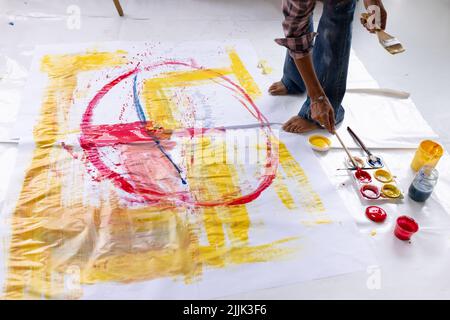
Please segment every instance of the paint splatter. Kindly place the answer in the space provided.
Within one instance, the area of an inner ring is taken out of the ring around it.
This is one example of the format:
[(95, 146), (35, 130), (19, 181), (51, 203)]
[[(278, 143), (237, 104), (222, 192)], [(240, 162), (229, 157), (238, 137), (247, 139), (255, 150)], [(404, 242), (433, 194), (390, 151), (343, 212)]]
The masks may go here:
[[(296, 238), (290, 237), (255, 244), (251, 239), (252, 221), (248, 206), (270, 187), (274, 187), (284, 206), (292, 210), (298, 205), (312, 212), (321, 212), (323, 205), (309, 184), (305, 174), (282, 143), (280, 156), (267, 120), (253, 101), (261, 92), (236, 53), (228, 50), (229, 66), (208, 69), (189, 59), (182, 61), (168, 60), (146, 65), (143, 61), (149, 58), (147, 53), (130, 58), (125, 51), (113, 52), (92, 51), (74, 55), (46, 55), (42, 61), (42, 70), (49, 78), (38, 122), (34, 129), (35, 150), (12, 219), (12, 231), (5, 294), (5, 298), (82, 298), (82, 287), (68, 293), (65, 284), (68, 277), (77, 277), (82, 285), (111, 281), (125, 283), (167, 278), (188, 283), (200, 281), (205, 269), (272, 261), (299, 249), (288, 245)], [(259, 146), (266, 155), (254, 183), (245, 189), (235, 165), (222, 162), (226, 155), (216, 138), (227, 133), (224, 128), (209, 128), (183, 127), (180, 114), (191, 120), (197, 110), (185, 92), (177, 96), (172, 90), (196, 86), (205, 82), (215, 84), (235, 98), (237, 107), (257, 120), (266, 141)], [(117, 122), (97, 123), (94, 119), (96, 112), (107, 104), (100, 104), (113, 88), (124, 90), (130, 86), (130, 103), (118, 105)], [(75, 132), (69, 121), (81, 75), (98, 75), (89, 80), (85, 97), (93, 97), (81, 113), (79, 130)], [(142, 79), (144, 72), (162, 70), (150, 79)], [(126, 114), (135, 114), (135, 120), (127, 122)], [(184, 103), (174, 104), (173, 99), (181, 97)], [(177, 108), (187, 104), (187, 114)], [(78, 141), (67, 137), (78, 134)], [(277, 173), (279, 161), (283, 172)]]

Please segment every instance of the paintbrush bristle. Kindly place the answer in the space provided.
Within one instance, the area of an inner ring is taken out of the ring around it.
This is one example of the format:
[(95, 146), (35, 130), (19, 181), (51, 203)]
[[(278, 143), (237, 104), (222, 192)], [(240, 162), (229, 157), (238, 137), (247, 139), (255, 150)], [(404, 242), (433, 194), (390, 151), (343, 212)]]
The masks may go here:
[(402, 46), (401, 44), (396, 44), (396, 45), (384, 48), (388, 51), (388, 52), (392, 54), (396, 54), (404, 52), (405, 50)]
[(402, 45), (397, 38), (394, 37), (382, 30), (380, 30), (376, 32), (380, 43), (389, 53), (393, 54), (397, 54), (405, 51), (405, 50)]

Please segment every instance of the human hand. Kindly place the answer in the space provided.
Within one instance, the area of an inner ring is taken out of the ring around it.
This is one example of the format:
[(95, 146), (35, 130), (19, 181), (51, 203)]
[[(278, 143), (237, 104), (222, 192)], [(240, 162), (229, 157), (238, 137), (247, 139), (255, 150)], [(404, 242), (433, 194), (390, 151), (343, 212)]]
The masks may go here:
[(326, 96), (319, 96), (321, 97), (311, 99), (311, 118), (317, 122), (323, 127), (325, 127), (329, 132), (334, 134), (335, 130), (335, 121), (334, 110), (329, 100)]
[(364, 0), (364, 4), (366, 9), (367, 9), (367, 13), (363, 13), (360, 20), (362, 25), (366, 28), (369, 32), (374, 33), (378, 30), (384, 30), (386, 27), (387, 17), (387, 13), (385, 9), (381, 0)]

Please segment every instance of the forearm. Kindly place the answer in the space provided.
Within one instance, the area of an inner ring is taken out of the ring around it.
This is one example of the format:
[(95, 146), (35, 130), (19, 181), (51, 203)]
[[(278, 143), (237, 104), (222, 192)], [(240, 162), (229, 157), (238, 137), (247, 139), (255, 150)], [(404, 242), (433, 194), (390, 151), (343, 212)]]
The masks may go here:
[(324, 91), (317, 77), (314, 67), (312, 59), (311, 54), (309, 54), (301, 58), (294, 59), (297, 68), (303, 79), (309, 97), (313, 99), (325, 95)]

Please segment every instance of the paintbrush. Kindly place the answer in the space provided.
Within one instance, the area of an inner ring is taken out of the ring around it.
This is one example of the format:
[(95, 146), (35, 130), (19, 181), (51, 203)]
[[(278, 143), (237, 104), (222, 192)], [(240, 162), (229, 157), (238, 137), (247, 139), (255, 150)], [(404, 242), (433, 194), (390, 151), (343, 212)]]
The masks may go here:
[(383, 163), (381, 159), (370, 152), (365, 145), (361, 140), (353, 131), (350, 127), (347, 127), (348, 132), (365, 153), (368, 155), (369, 163), (371, 166), (380, 168), (383, 167)]
[[(397, 54), (405, 51), (405, 50), (399, 40), (395, 37), (385, 32), (384, 30), (380, 29), (375, 29), (375, 32), (377, 35), (379, 42), (386, 50), (387, 51), (392, 54)], [(369, 19), (369, 14), (367, 13), (362, 13), (361, 16), (361, 21), (364, 26), (367, 22), (368, 17)]]
[(383, 30), (376, 30), (377, 35), (380, 43), (389, 53), (393, 54), (397, 54), (405, 51), (405, 50), (399, 40), (393, 36), (387, 33)]
[(335, 170), (339, 171), (344, 170), (349, 171), (347, 170), (354, 171), (358, 171), (358, 169), (361, 170), (374, 170), (379, 168), (367, 167), (359, 167), (357, 168), (339, 168)]
[(358, 172), (360, 169), (357, 165), (355, 160), (353, 158), (349, 151), (339, 136), (337, 132), (335, 132), (335, 134), (341, 145), (344, 149), (347, 154), (347, 155), (351, 161), (355, 169), (356, 167)]

